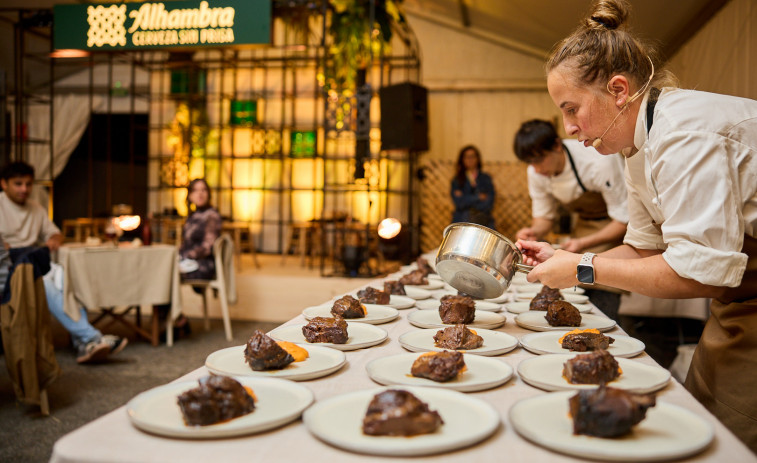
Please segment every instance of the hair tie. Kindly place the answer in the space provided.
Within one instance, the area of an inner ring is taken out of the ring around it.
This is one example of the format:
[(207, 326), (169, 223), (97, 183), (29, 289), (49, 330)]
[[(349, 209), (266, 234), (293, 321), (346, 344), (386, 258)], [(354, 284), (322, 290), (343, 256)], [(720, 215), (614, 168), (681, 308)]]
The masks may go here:
[(591, 16), (591, 19), (596, 22), (608, 29), (611, 29), (610, 24), (603, 19), (599, 17), (595, 16)]

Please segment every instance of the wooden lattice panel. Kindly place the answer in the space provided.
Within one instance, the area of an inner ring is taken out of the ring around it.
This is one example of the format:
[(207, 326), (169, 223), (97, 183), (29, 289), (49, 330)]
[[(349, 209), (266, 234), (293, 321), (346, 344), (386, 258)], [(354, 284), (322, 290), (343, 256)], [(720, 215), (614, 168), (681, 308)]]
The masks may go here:
[[(528, 195), (526, 165), (519, 162), (484, 162), (483, 170), (492, 177), (496, 195), (493, 214), (497, 230), (512, 240), (517, 230), (531, 224), (531, 201)], [(455, 172), (455, 162), (446, 160), (426, 160), (421, 163), (425, 177), (421, 184), (421, 221), (420, 238), (421, 250), (425, 252), (439, 246), (444, 228), (451, 223), (454, 206), (450, 195), (451, 182)]]

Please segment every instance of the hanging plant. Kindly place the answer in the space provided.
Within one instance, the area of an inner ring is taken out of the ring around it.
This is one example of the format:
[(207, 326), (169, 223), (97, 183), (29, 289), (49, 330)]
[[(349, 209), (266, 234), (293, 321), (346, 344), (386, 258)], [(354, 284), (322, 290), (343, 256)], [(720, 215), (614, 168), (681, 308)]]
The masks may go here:
[[(328, 53), (330, 58), (325, 70), (324, 87), (328, 93), (335, 92), (346, 97), (354, 95), (356, 88), (358, 70), (368, 68), (374, 58), (390, 52), (392, 33), (392, 24), (405, 23), (405, 18), (399, 7), (402, 0), (329, 0), (331, 8), (331, 15), (328, 31), (331, 41)], [(371, 4), (374, 4), (374, 20), (371, 24), (370, 14)]]

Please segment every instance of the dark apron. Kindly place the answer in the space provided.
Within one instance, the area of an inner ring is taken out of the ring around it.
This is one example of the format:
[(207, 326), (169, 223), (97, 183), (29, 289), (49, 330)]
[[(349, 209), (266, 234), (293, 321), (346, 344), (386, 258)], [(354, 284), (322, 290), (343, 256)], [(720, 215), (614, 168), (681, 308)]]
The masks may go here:
[[(607, 206), (600, 192), (587, 191), (580, 178), (569, 150), (563, 145), (565, 151), (576, 179), (583, 192), (579, 197), (569, 203), (562, 205), (569, 211), (578, 215), (578, 218), (572, 232), (573, 236), (579, 238), (595, 233), (609, 224), (612, 220), (608, 215)], [(622, 244), (622, 239), (615, 242), (600, 244), (583, 251), (588, 252), (598, 253), (606, 251)]]
[(757, 239), (745, 235), (742, 252), (748, 255), (747, 267), (739, 288), (729, 288), (721, 298), (713, 301), (710, 307), (711, 313), (697, 347), (684, 386), (715, 416), (753, 451), (757, 454)]

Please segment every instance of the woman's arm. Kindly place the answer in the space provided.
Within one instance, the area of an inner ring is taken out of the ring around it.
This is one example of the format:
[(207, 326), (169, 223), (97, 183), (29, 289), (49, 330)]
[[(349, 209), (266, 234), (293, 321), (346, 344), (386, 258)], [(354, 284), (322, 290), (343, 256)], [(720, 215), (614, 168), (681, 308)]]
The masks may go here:
[[(662, 256), (662, 251), (642, 251), (625, 245), (593, 258), (593, 263), (595, 270), (595, 283), (642, 294), (647, 296), (661, 298), (686, 298), (707, 297), (716, 298), (722, 295), (727, 288), (702, 284), (694, 280), (681, 277), (668, 264)], [(581, 255), (558, 250), (553, 256), (537, 266), (528, 275), (528, 281), (538, 281), (550, 287), (563, 288), (577, 285), (576, 271)]]

